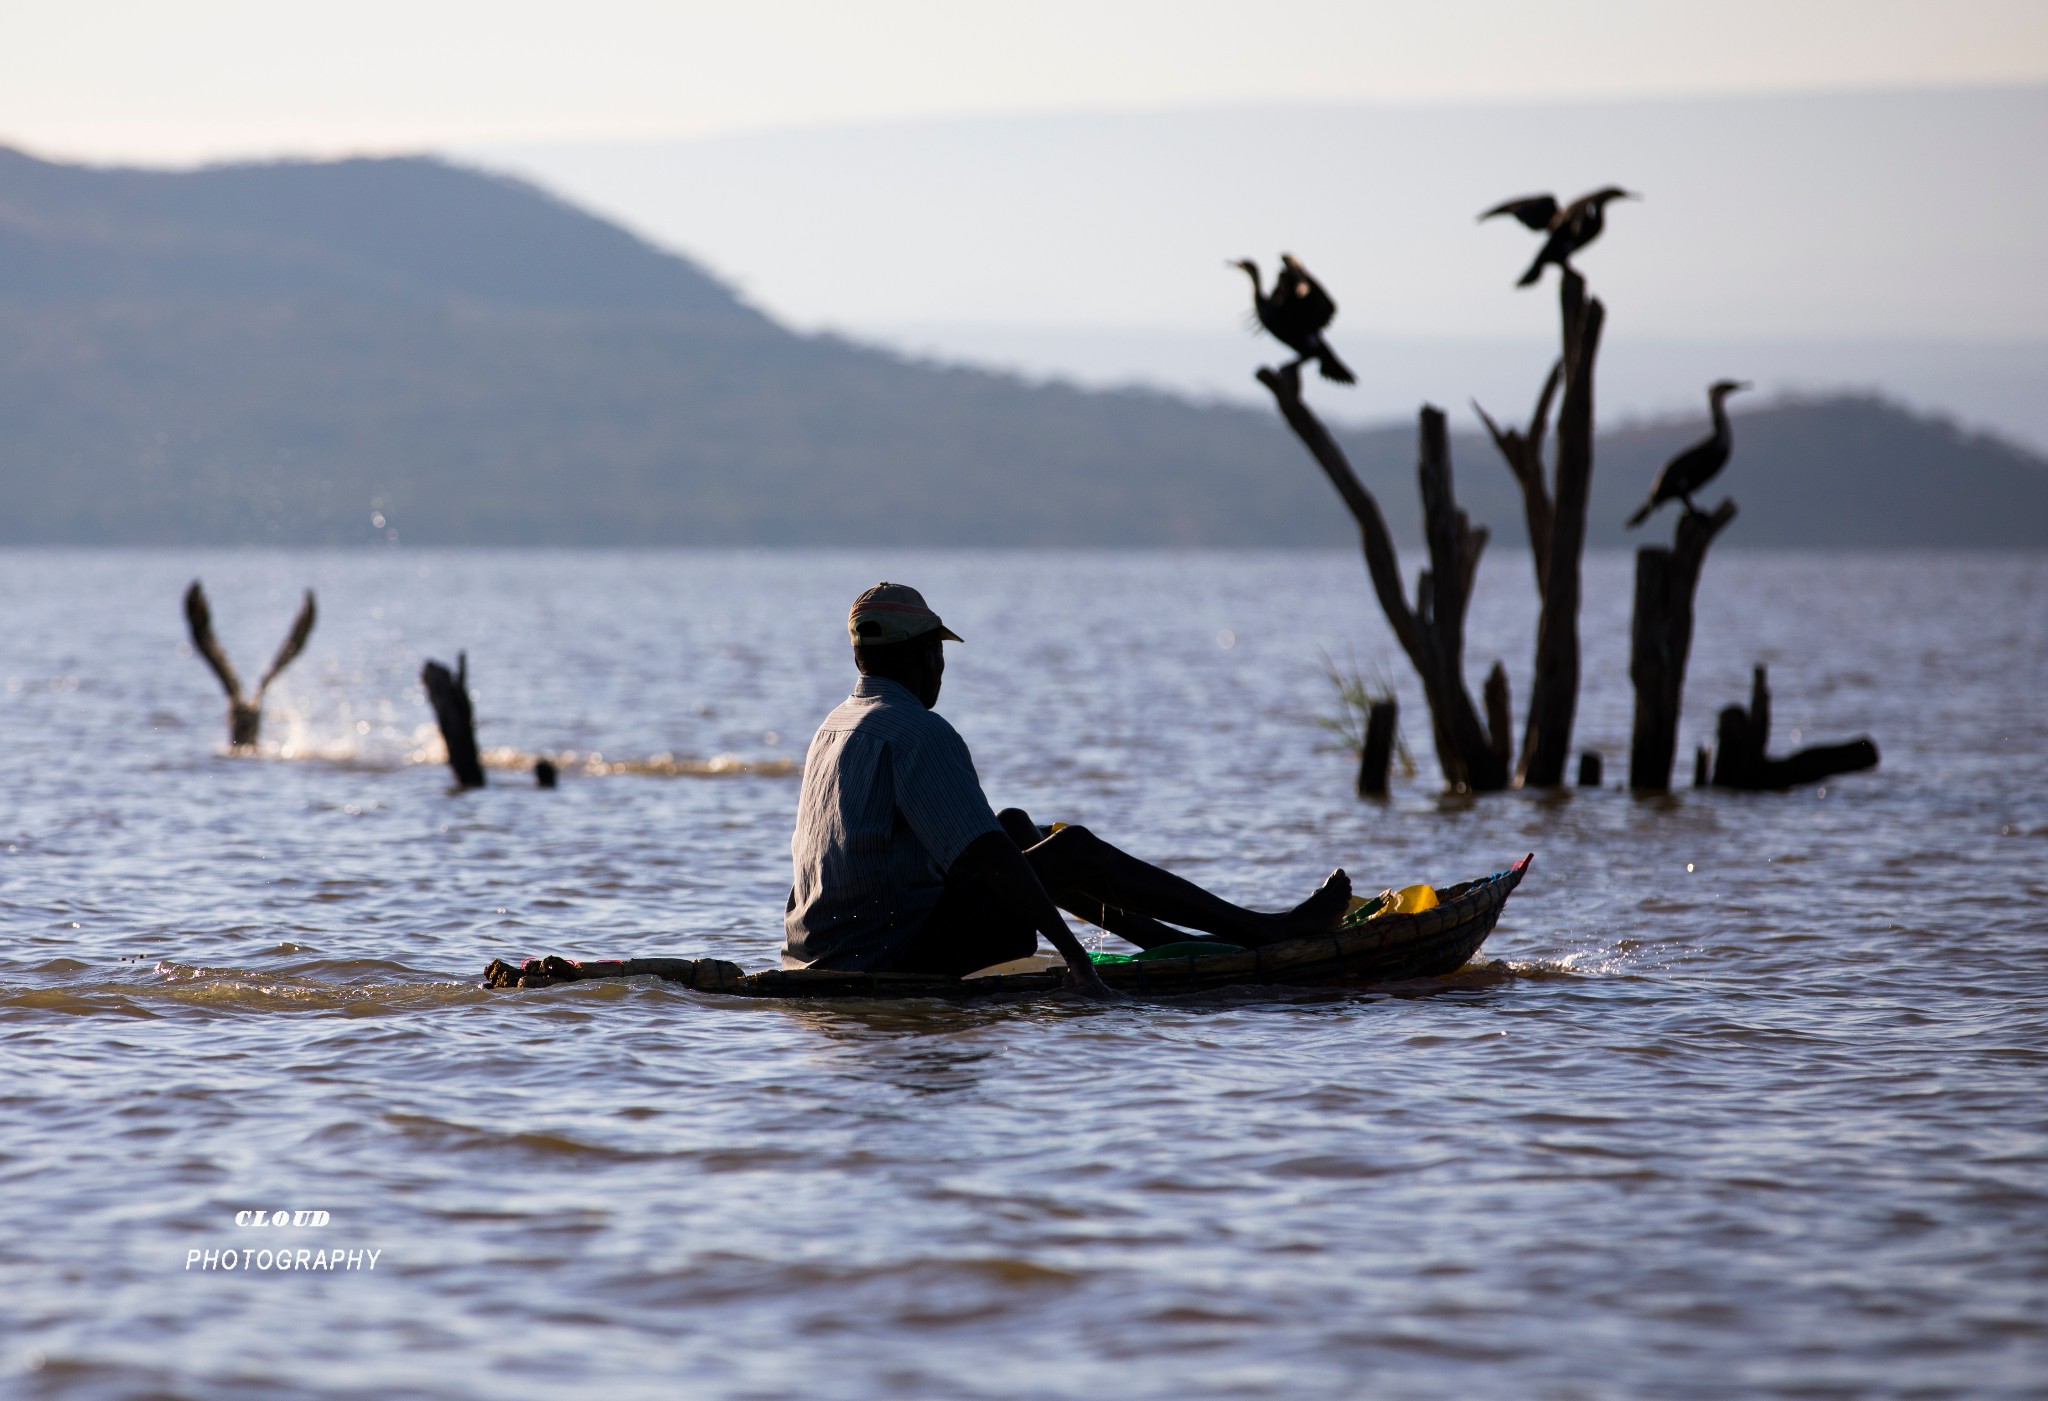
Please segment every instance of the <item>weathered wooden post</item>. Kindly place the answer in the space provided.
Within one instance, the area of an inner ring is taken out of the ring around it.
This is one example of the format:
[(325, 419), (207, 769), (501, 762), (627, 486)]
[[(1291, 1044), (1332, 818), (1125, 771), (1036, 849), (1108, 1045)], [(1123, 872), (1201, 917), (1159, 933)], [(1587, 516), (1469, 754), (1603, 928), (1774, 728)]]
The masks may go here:
[(466, 684), (466, 652), (458, 652), (458, 668), (452, 673), (438, 661), (429, 660), (423, 667), (420, 680), (426, 690), (444, 740), (449, 764), (461, 786), (465, 788), (479, 788), (486, 785), (475, 736), (471, 701)]
[(1733, 500), (1724, 500), (1711, 514), (1688, 510), (1678, 521), (1674, 547), (1647, 546), (1638, 550), (1632, 631), (1630, 676), (1636, 690), (1628, 785), (1634, 791), (1659, 792), (1669, 791), (1692, 631), (1697, 584), (1707, 547), (1737, 513)]
[[(1528, 712), (1515, 780), (1520, 786), (1561, 786), (1570, 752), (1580, 674), (1579, 622), (1581, 571), (1593, 459), (1594, 370), (1604, 318), (1604, 304), (1587, 296), (1582, 277), (1568, 267), (1563, 270), (1560, 294), (1562, 353), (1543, 386), (1527, 432), (1500, 428), (1481, 406), (1473, 404), (1520, 487), (1541, 606)], [(1555, 491), (1546, 484), (1542, 450), (1551, 404), (1561, 383), (1564, 391), (1558, 419)]]
[(1388, 792), (1388, 774), (1397, 731), (1398, 703), (1390, 697), (1370, 704), (1361, 753), (1356, 788), (1358, 797), (1384, 797)]
[(1444, 414), (1430, 405), (1420, 411), (1418, 476), (1431, 566), (1419, 576), (1414, 607), (1403, 596), (1398, 558), (1376, 501), (1357, 476), (1335, 440), (1301, 400), (1299, 365), (1259, 369), (1256, 378), (1270, 390), (1283, 418), (1328, 477), (1357, 524), (1370, 577), (1388, 621), (1423, 684), (1442, 773), (1453, 791), (1494, 791), (1507, 787), (1509, 740), (1505, 726), (1495, 735), (1482, 721), (1463, 676), (1464, 623), (1472, 581), (1489, 534), (1456, 506)]
[(1577, 787), (1598, 789), (1603, 783), (1603, 759), (1601, 754), (1594, 750), (1581, 753), (1577, 777)]

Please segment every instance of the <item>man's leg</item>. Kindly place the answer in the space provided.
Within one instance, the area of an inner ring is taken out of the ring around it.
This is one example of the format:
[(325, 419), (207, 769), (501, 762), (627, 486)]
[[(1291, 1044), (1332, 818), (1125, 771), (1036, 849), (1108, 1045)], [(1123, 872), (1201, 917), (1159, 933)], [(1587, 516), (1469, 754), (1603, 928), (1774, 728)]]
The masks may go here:
[(929, 973), (958, 977), (980, 969), (1031, 955), (1038, 945), (1038, 933), (1028, 922), (998, 900), (981, 880), (949, 880), (940, 901), (890, 971)]
[[(1340, 869), (1302, 904), (1286, 912), (1262, 913), (1234, 905), (1188, 881), (1142, 861), (1102, 841), (1086, 828), (1068, 826), (1026, 847), (1025, 856), (1057, 905), (1146, 949), (1187, 938), (1170, 924), (1197, 930), (1250, 948), (1335, 929), (1348, 907), (1351, 891), (1349, 879)], [(998, 818), (1015, 841), (1038, 837), (1037, 829), (1020, 809), (1006, 809)]]
[[(1104, 904), (1101, 900), (1079, 895), (1064, 900), (1059, 891), (1048, 886), (1048, 893), (1061, 908), (1144, 949), (1159, 947), (1191, 939), (1189, 933), (1142, 914)], [(1022, 809), (1008, 808), (997, 813), (998, 821), (1020, 850), (1026, 853), (1048, 838)], [(1046, 875), (1034, 869), (1044, 884)]]

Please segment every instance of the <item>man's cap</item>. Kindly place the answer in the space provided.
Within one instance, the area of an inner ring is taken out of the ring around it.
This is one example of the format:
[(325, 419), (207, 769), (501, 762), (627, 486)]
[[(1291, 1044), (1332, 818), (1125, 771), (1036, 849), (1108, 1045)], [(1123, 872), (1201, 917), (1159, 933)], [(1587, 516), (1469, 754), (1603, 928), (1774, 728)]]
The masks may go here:
[(906, 641), (936, 631), (945, 640), (957, 642), (964, 640), (946, 628), (939, 616), (928, 607), (922, 595), (915, 588), (885, 581), (865, 590), (854, 602), (848, 616), (848, 630), (854, 646), (887, 645)]

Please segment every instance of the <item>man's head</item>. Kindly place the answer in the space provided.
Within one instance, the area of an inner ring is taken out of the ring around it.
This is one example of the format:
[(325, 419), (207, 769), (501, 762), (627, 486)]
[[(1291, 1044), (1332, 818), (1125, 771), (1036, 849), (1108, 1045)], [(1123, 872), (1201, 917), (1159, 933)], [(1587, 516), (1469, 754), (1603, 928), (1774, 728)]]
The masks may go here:
[(928, 709), (936, 704), (944, 670), (943, 641), (961, 641), (926, 604), (920, 592), (907, 586), (884, 581), (863, 592), (854, 602), (847, 619), (857, 667), (863, 675), (895, 681), (909, 689)]

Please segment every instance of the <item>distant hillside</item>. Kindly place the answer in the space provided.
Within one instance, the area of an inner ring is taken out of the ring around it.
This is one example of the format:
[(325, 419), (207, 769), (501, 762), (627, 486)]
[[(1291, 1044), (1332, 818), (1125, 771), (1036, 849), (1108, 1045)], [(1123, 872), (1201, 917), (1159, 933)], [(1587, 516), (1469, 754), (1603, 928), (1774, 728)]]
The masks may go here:
[(197, 298), (241, 301), (326, 296), (388, 305), (459, 296), (506, 307), (655, 312), (729, 326), (763, 322), (689, 261), (656, 250), (624, 230), (550, 197), (533, 186), (423, 160), (355, 160), (222, 166), (187, 172), (85, 168), (46, 163), (0, 146), (0, 298), (32, 304)]
[[(240, 166), (181, 173), (70, 168), (0, 151), (0, 543), (341, 543), (397, 536), (408, 543), (839, 543), (1224, 545), (1346, 543), (1353, 533), (1325, 483), (1271, 414), (1144, 393), (1101, 393), (928, 364), (775, 325), (695, 267), (525, 185), (422, 159)], [(1768, 406), (1738, 422), (1738, 456), (1724, 483), (1744, 506), (1731, 543), (2048, 546), (2048, 463), (1868, 400)], [(1608, 434), (1596, 476), (1594, 541), (1608, 543), (1662, 460), (1704, 421)], [(1412, 424), (1344, 435), (1399, 529), (1414, 521)], [(1461, 496), (1506, 539), (1519, 538), (1519, 506), (1489, 444), (1465, 435), (1455, 445)]]

